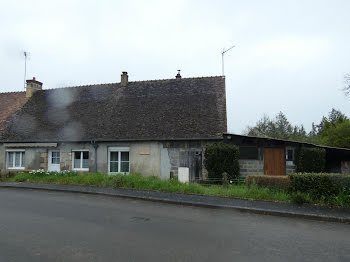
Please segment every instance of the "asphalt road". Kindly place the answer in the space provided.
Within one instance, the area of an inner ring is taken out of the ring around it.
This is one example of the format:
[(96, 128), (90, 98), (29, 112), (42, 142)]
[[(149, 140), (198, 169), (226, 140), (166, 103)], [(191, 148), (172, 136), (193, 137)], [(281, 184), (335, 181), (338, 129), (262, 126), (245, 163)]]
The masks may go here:
[(83, 194), (0, 188), (0, 261), (8, 262), (13, 261), (179, 261), (325, 261), (350, 261), (350, 225), (251, 214), (228, 210), (191, 207)]

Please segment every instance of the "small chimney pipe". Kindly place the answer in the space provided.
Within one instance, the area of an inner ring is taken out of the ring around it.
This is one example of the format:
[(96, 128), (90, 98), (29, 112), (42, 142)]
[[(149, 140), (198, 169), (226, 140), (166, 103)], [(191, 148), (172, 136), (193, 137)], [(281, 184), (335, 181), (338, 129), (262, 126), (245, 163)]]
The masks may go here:
[(180, 71), (182, 70), (177, 70), (178, 72), (176, 76), (176, 79), (181, 79), (181, 76)]

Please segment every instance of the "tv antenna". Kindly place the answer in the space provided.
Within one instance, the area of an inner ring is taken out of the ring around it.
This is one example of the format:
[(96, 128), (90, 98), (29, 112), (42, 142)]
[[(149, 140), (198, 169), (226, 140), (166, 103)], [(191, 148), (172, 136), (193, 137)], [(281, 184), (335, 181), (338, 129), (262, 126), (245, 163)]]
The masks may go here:
[(225, 47), (221, 53), (222, 57), (222, 74), (224, 77), (224, 57), (225, 53), (229, 51), (230, 50), (236, 46), (234, 45), (230, 47), (231, 48), (225, 49)]
[(23, 51), (24, 59), (25, 62), (24, 67), (24, 90), (26, 87), (26, 69), (27, 59), (29, 59), (30, 53), (26, 51)]

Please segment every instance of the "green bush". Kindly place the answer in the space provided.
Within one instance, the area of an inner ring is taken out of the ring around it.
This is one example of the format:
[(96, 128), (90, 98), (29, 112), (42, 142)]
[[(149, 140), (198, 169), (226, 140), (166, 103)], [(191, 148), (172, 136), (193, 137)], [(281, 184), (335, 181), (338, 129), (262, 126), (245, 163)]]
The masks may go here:
[(237, 146), (228, 144), (220, 143), (210, 145), (206, 147), (204, 165), (208, 172), (208, 177), (211, 179), (222, 179), (222, 173), (226, 172), (228, 175), (228, 179), (233, 179), (239, 177), (239, 161), (238, 163), (239, 155), (239, 149)]
[(296, 155), (296, 160), (297, 172), (316, 173), (324, 172), (325, 168), (326, 160), (326, 153), (325, 149), (321, 148), (316, 148), (304, 147), (302, 146), (297, 150)]
[(298, 192), (307, 193), (311, 195), (315, 199), (329, 199), (336, 196), (342, 192), (346, 194), (350, 194), (350, 176), (348, 175), (335, 174), (315, 173), (306, 173), (304, 174), (291, 174), (290, 177), (291, 182), (290, 187), (293, 192)]
[(290, 180), (289, 176), (277, 176), (257, 175), (253, 175), (251, 176), (247, 176), (245, 180), (245, 182), (247, 186), (252, 186), (250, 185), (255, 184), (259, 187), (265, 187), (269, 188), (274, 189), (288, 190), (290, 185)]

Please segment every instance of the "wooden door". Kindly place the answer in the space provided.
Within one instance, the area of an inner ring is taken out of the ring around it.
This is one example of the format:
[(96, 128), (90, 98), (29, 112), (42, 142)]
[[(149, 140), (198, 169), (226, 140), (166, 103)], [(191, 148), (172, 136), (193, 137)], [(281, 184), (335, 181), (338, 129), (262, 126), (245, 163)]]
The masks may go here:
[(285, 154), (284, 148), (264, 148), (264, 174), (267, 175), (283, 176), (286, 175)]

